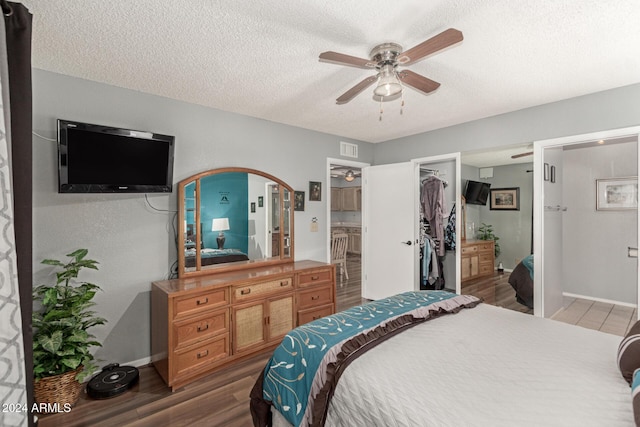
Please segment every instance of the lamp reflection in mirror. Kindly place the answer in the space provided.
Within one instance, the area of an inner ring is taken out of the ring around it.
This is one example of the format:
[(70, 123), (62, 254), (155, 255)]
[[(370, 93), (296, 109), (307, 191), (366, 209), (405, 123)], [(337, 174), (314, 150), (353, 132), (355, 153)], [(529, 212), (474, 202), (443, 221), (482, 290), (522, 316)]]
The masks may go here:
[(218, 237), (216, 238), (218, 249), (224, 249), (224, 245), (225, 241), (224, 231), (230, 230), (228, 218), (214, 218), (212, 222), (212, 231), (219, 231)]

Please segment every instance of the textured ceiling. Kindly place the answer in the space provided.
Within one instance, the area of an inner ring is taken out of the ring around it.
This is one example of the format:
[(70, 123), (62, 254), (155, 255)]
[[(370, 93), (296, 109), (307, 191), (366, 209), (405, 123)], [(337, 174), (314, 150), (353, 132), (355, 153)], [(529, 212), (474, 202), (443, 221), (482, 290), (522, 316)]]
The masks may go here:
[[(640, 0), (450, 0), (446, 1), (396, 0), (309, 1), (291, 0), (267, 1), (164, 0), (22, 0), (33, 14), (33, 67), (287, 124), (369, 142), (384, 141), (532, 106), (640, 82)], [(369, 75), (371, 71), (319, 62), (318, 54), (329, 50), (366, 58), (373, 46), (385, 42), (397, 42), (407, 49), (453, 26), (464, 34), (464, 42), (409, 66), (411, 70), (442, 83), (439, 89), (427, 96), (407, 88), (403, 115), (399, 115), (399, 102), (384, 103), (383, 121), (379, 121), (379, 104), (372, 100), (372, 87), (345, 105), (335, 105), (336, 98)]]

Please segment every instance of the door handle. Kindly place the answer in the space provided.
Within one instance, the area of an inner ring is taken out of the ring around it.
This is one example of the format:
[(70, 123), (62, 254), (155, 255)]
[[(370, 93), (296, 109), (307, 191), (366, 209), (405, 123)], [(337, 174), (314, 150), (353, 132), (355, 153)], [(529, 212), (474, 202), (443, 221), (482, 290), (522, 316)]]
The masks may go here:
[(406, 240), (408, 241), (401, 242), (404, 244), (410, 246), (412, 245), (412, 241), (410, 240)]

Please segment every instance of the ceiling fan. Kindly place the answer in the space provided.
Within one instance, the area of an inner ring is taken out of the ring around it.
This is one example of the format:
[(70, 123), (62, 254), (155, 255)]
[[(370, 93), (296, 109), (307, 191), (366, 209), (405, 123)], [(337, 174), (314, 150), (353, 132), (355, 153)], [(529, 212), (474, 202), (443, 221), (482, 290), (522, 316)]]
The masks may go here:
[(531, 151), (533, 149), (533, 145), (531, 144), (526, 147), (526, 150), (528, 150), (521, 153), (515, 154), (510, 157), (513, 159), (517, 159), (519, 158), (533, 155), (534, 153), (535, 152)]
[(533, 155), (535, 153), (531, 152), (524, 152), (522, 153), (516, 154), (511, 156), (512, 159), (515, 159), (527, 156)]
[(356, 96), (377, 81), (379, 83), (374, 90), (374, 100), (379, 101), (386, 101), (396, 99), (401, 93), (403, 84), (411, 87), (425, 94), (429, 93), (437, 89), (441, 84), (409, 70), (397, 70), (398, 66), (408, 66), (430, 55), (453, 45), (463, 40), (463, 34), (458, 30), (451, 28), (405, 51), (398, 43), (384, 43), (374, 47), (370, 53), (370, 59), (360, 58), (331, 51), (321, 53), (319, 57), (320, 61), (366, 69), (375, 69), (377, 74), (366, 78), (337, 98), (336, 104), (344, 104), (350, 101)]
[(346, 181), (351, 182), (356, 178), (361, 177), (361, 173), (360, 169), (355, 169), (350, 167), (331, 165), (331, 178), (344, 178)]

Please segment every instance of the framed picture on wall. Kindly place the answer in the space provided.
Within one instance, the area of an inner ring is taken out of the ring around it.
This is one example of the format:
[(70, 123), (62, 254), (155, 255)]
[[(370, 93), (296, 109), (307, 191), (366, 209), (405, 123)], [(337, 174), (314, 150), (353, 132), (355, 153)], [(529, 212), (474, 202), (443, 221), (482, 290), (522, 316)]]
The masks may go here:
[(309, 195), (310, 193), (309, 200), (312, 201), (321, 201), (321, 182), (310, 181), (309, 184)]
[(490, 190), (490, 210), (520, 210), (519, 201), (519, 187), (514, 187), (512, 188), (498, 188)]
[(638, 204), (638, 182), (637, 177), (625, 177), (621, 178), (601, 179), (596, 180), (596, 210), (633, 210), (637, 208)]
[(305, 192), (303, 191), (294, 191), (294, 211), (304, 211), (305, 199)]

